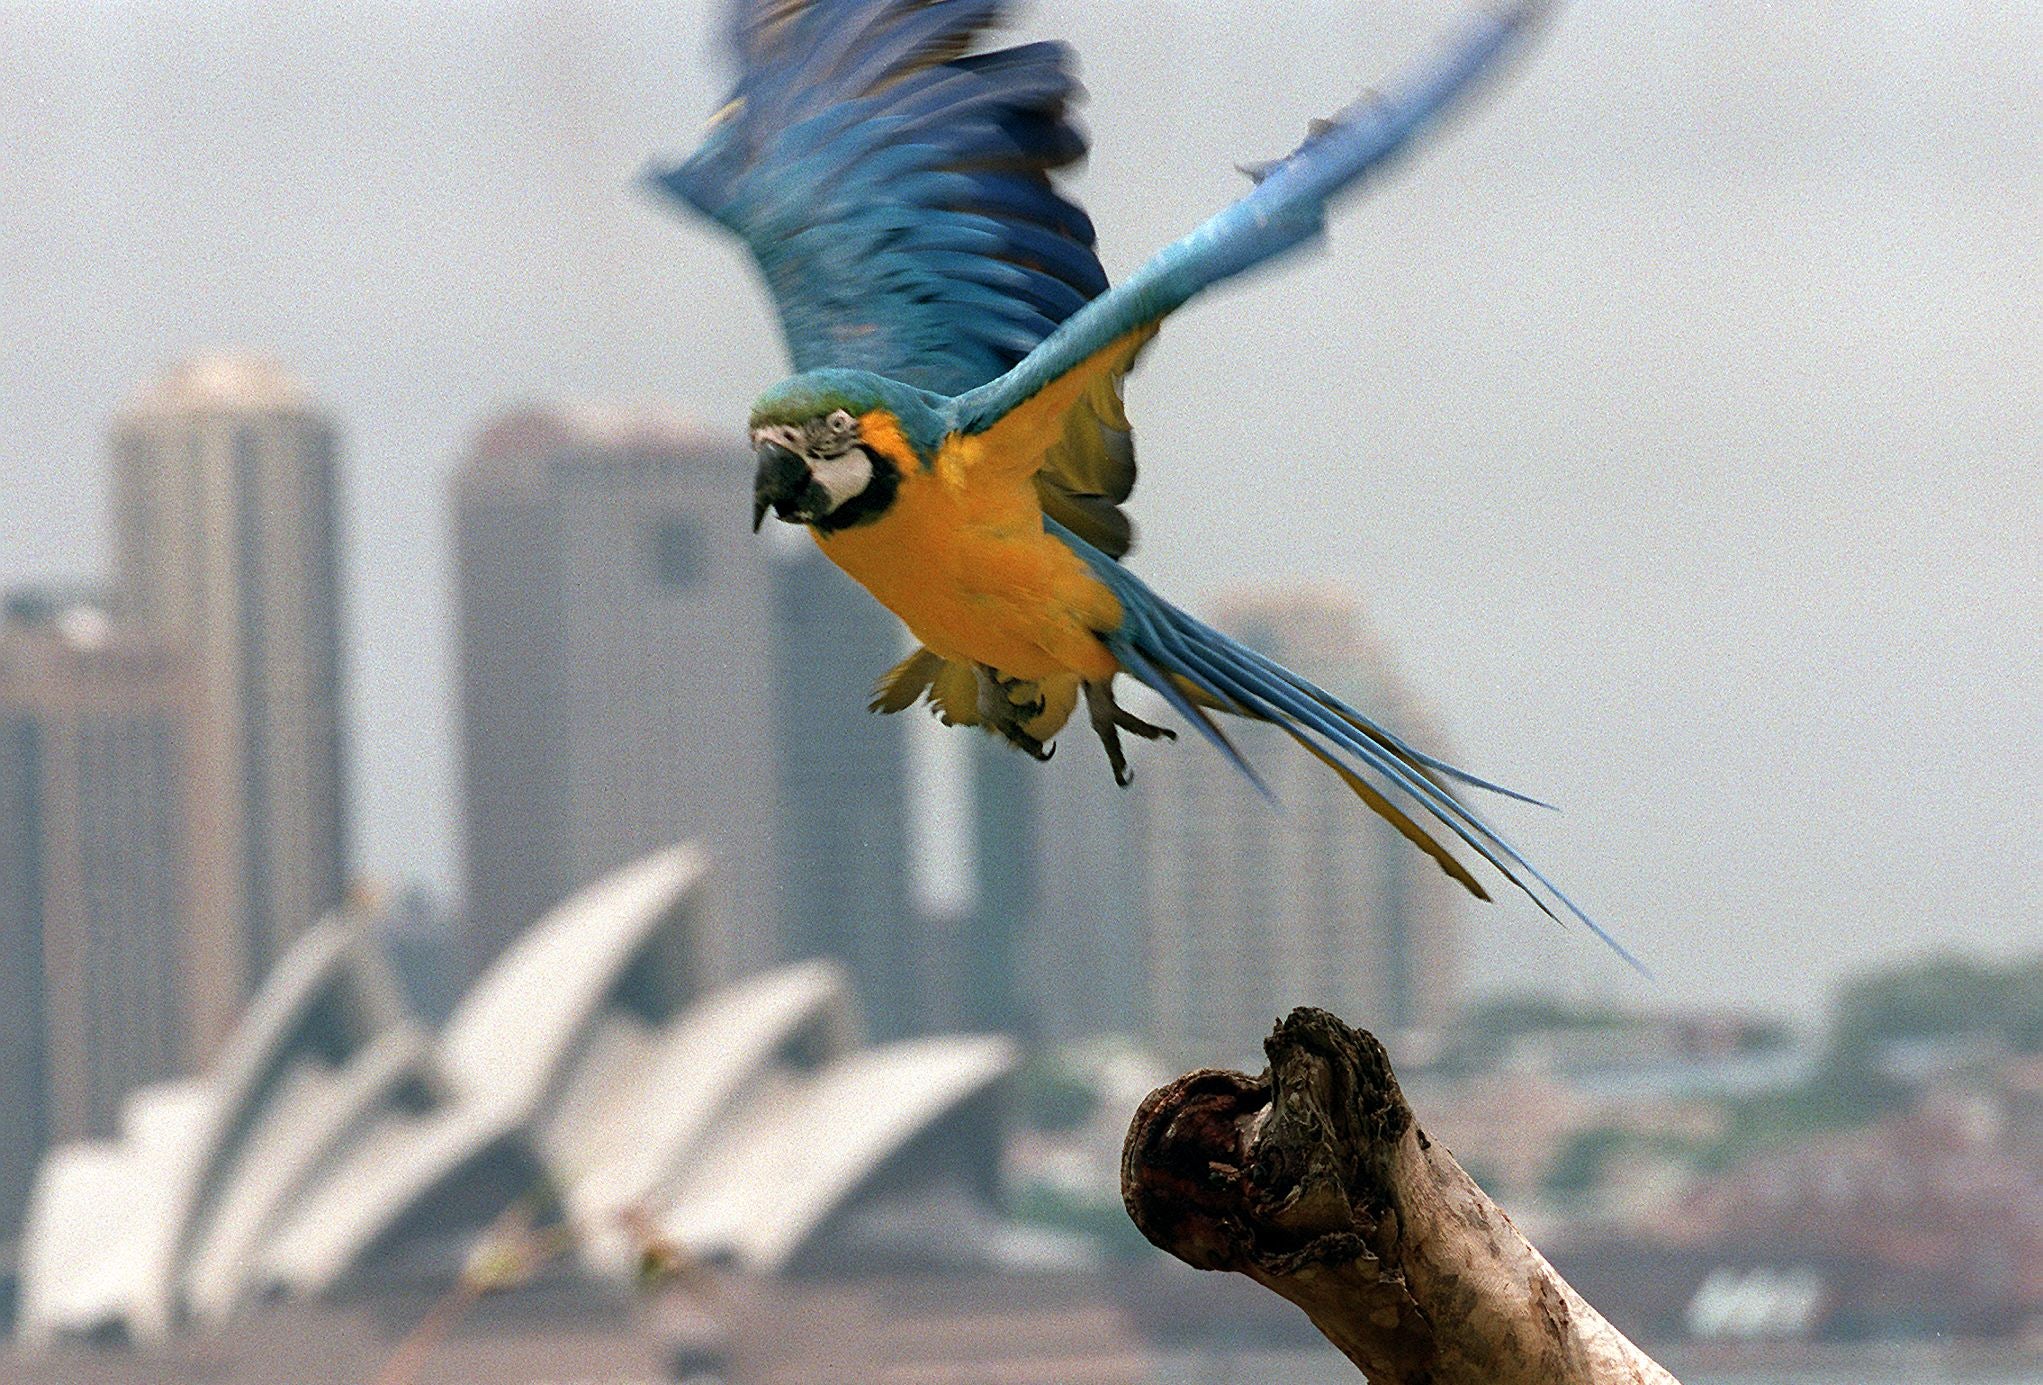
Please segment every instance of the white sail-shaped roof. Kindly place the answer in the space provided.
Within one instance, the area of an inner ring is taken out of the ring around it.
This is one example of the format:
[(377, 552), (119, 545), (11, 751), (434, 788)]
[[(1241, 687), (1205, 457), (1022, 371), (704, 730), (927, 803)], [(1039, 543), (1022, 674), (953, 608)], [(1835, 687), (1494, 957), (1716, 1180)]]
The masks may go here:
[(1004, 1039), (952, 1037), (864, 1050), (846, 973), (828, 961), (789, 965), (705, 996), (699, 992), (705, 858), (683, 845), (644, 858), (581, 891), (542, 919), (479, 981), (437, 1038), (413, 1017), (367, 930), (342, 919), (308, 931), (268, 976), (213, 1070), (200, 1081), (138, 1092), (124, 1110), (121, 1140), (53, 1150), (40, 1172), (22, 1245), (21, 1338), (29, 1346), (64, 1336), (162, 1337), (188, 1321), (220, 1322), (266, 1294), (323, 1295), (364, 1274), (443, 1270), (521, 1198), (566, 1219), (587, 1271), (628, 1278), (637, 1258), (625, 1223), (654, 1226), (700, 1252), (767, 1273), (784, 1269), (885, 1171), (958, 1116), (1013, 1069), (1016, 1050)]
[(53, 1150), (38, 1171), (21, 1245), (21, 1291), (17, 1327), (23, 1345), (45, 1344), (60, 1336), (83, 1337), (114, 1333), (135, 1337), (147, 1322), (178, 1214), (177, 1191), (188, 1183), (198, 1135), (217, 1115), (217, 1098), (200, 1083), (175, 1083), (143, 1088), (123, 1103), (120, 1141), (75, 1143)]
[[(619, 981), (664, 926), (684, 928), (706, 865), (700, 849), (686, 843), (647, 856), (583, 889), (533, 925), (476, 984), (451, 1017), (442, 1036), (439, 1059), (465, 1097), (501, 1108), (507, 1117), (530, 1118), (563, 1076), (563, 1069)], [(689, 964), (685, 938), (677, 951), (677, 970)]]
[(515, 1176), (519, 1168), (558, 1187), (572, 1186), (573, 1172), (546, 1170), (537, 1140), (562, 1105), (587, 1105), (592, 1091), (614, 1092), (628, 1081), (633, 1057), (649, 1045), (633, 1012), (640, 997), (620, 991), (634, 981), (656, 993), (670, 1012), (685, 1013), (694, 981), (688, 963), (705, 865), (701, 852), (685, 844), (645, 857), (582, 890), (533, 925), (478, 983), (453, 1014), (437, 1048), (436, 1083), (424, 1101), (381, 1110), (334, 1163), (319, 1188), (303, 1199), (263, 1255), (262, 1277), (268, 1286), (300, 1294), (324, 1293), (361, 1267), (371, 1253), (463, 1178)]
[(723, 989), (694, 1006), (662, 1032), (633, 1046), (636, 1068), (629, 1081), (586, 1082), (581, 1098), (568, 1097), (547, 1123), (544, 1142), (550, 1168), (559, 1169), (583, 1254), (590, 1266), (618, 1277), (631, 1274), (636, 1259), (624, 1217), (635, 1210), (651, 1221), (756, 1091), (774, 1084), (776, 1072), (800, 1072), (850, 1052), (857, 1035), (847, 975), (834, 963), (812, 962), (783, 968)]
[(681, 1189), (660, 1223), (664, 1234), (706, 1259), (732, 1262), (751, 1272), (776, 1273), (784, 1270), (826, 1221), (916, 1139), (959, 1107), (1008, 1076), (1019, 1062), (1018, 1048), (1009, 1040), (989, 1036), (951, 1036), (902, 1042), (849, 1056), (808, 1077), (792, 1077), (776, 1089), (756, 1093), (750, 1107), (727, 1127)]

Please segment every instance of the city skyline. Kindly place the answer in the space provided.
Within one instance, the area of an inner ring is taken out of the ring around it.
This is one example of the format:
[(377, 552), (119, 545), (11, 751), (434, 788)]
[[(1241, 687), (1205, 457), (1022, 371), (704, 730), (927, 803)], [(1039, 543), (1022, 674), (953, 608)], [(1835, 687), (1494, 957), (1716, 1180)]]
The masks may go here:
[[(1564, 817), (1511, 813), (1503, 824), (1656, 966), (1654, 991), (1520, 904), (1476, 911), (1478, 981), (1812, 1011), (1840, 975), (1889, 955), (1937, 947), (2007, 953), (2039, 937), (2033, 645), (2007, 616), (2035, 590), (2033, 457), (2043, 444), (2031, 206), (2041, 162), (2024, 98), (2039, 17), (1975, 3), (1924, 11), (1887, 1), (1850, 10), (1594, 8), (1562, 14), (1529, 70), (1338, 227), (1326, 254), (1177, 321), (1129, 388), (1144, 459), (1141, 570), (1193, 599), (1259, 574), (1333, 579), (1357, 593), (1474, 768), (1560, 803)], [(0, 124), (21, 156), (0, 173), (0, 225), (16, 245), (0, 379), (12, 426), (0, 445), (0, 581), (104, 572), (98, 451), (109, 413), (137, 377), (191, 351), (242, 341), (283, 353), (350, 422), (350, 667), (362, 864), (373, 874), (450, 885), (456, 827), (443, 476), (474, 416), (499, 401), (542, 394), (664, 396), (737, 440), (746, 403), (782, 369), (774, 330), (733, 253), (646, 207), (628, 186), (650, 152), (685, 148), (721, 91), (701, 5), (634, 11), (505, 5), (460, 12), (241, 16), (203, 27), (140, 10), (0, 16), (10, 67)], [(1025, 29), (1078, 44), (1098, 151), (1079, 183), (1117, 274), (1239, 189), (1231, 164), (1287, 148), (1335, 89), (1387, 73), (1452, 7), (1406, 4), (1358, 12), (1032, 11)]]
[[(1048, 771), (979, 736), (940, 741), (962, 786), (946, 830), (920, 846), (962, 889), (915, 890), (909, 858), (910, 734), (918, 718), (876, 719), (837, 692), (888, 664), (902, 640), (892, 621), (801, 540), (759, 543), (713, 532), (727, 448), (679, 411), (654, 403), (580, 402), (523, 404), (484, 416), (452, 477), (463, 668), (466, 876), (460, 928), (470, 975), (485, 968), (527, 925), (602, 871), (664, 842), (703, 840), (718, 848), (721, 905), (697, 960), (709, 977), (731, 980), (772, 962), (824, 956), (846, 963), (884, 1035), (958, 1024), (1059, 1042), (1120, 1034), (1188, 1053), (1232, 1025), (1232, 1041), (1252, 1044), (1262, 1013), (1295, 994), (1333, 1004), (1370, 1002), (1393, 1028), (1434, 1030), (1459, 1000), (1460, 944), (1452, 927), (1428, 927), (1424, 944), (1400, 943), (1414, 899), (1401, 845), (1385, 837), (1367, 850), (1339, 839), (1348, 799), (1307, 776), (1279, 775), (1287, 797), (1306, 788), (1316, 826), (1304, 837), (1281, 816), (1266, 835), (1328, 889), (1312, 901), (1283, 888), (1255, 907), (1217, 908), (1214, 883), (1158, 829), (1211, 766), (1156, 759), (1133, 796), (1073, 759)], [(151, 544), (210, 489), (176, 469), (232, 443), (235, 456), (254, 456), (253, 438), (306, 426), (329, 467), (336, 430), (282, 363), (231, 351), (193, 359), (155, 377), (116, 418), (117, 520), (131, 572), (148, 571)], [(1437, 749), (1439, 742), (1360, 629), (1356, 603), (1325, 587), (1230, 593), (1220, 618), (1278, 656), (1305, 663)], [(1217, 1025), (1186, 1027), (1198, 994), (1265, 951), (1290, 985), (1246, 990)], [(177, 602), (204, 616), (197, 572), (154, 584), (130, 577), (125, 605), (178, 631)], [(1259, 797), (1227, 793), (1215, 827), (1242, 840), (1262, 832)], [(194, 682), (212, 713), (196, 723), (219, 758), (222, 690)], [(287, 541), (258, 527), (234, 542), (261, 553)], [(1417, 915), (1445, 922), (1460, 901), (1440, 899)], [(360, 877), (352, 894), (365, 900), (388, 883)], [(729, 695), (742, 686), (767, 694), (756, 706)], [(251, 984), (263, 970), (253, 953), (242, 958)], [(1166, 940), (1225, 933), (1185, 949)], [(1299, 934), (1300, 907), (1321, 921)], [(232, 688), (224, 706), (261, 690)]]

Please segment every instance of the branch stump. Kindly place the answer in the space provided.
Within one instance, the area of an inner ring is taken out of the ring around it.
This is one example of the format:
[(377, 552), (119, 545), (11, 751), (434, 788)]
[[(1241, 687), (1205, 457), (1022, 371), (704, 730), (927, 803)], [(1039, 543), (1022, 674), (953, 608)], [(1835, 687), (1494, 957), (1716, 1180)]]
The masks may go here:
[(1242, 1273), (1294, 1303), (1376, 1385), (1679, 1385), (1673, 1377), (1614, 1329), (1564, 1281), (1446, 1150), (1428, 1139), (1406, 1102), (1381, 1043), (1323, 1010), (1300, 1008), (1281, 1021), (1265, 1044), (1269, 1067), (1258, 1076), (1208, 1068), (1188, 1074), (1151, 1093), (1135, 1113), (1124, 1148), (1121, 1185), (1128, 1213), (1149, 1241), (1197, 1268)]

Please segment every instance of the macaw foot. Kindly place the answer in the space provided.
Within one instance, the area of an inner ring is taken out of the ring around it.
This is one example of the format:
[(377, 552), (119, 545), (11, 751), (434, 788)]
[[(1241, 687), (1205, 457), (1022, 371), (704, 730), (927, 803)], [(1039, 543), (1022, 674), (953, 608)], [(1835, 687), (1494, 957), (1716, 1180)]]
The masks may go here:
[(978, 668), (979, 682), (978, 710), (981, 723), (1039, 762), (1047, 762), (1056, 753), (1054, 744), (1047, 745), (1026, 728), (1043, 714), (1047, 704), (1040, 685), (1028, 680), (1009, 678), (984, 665)]
[(1146, 722), (1120, 707), (1114, 699), (1111, 680), (1087, 681), (1083, 686), (1090, 722), (1106, 753), (1117, 785), (1126, 788), (1133, 780), (1120, 740), (1119, 732), (1124, 730), (1146, 740), (1176, 740), (1176, 734), (1173, 730)]
[(997, 728), (1009, 744), (1023, 751), (1039, 762), (1047, 762), (1054, 757), (1056, 747), (1054, 741), (1047, 744), (1032, 736), (1018, 726), (1003, 725)]

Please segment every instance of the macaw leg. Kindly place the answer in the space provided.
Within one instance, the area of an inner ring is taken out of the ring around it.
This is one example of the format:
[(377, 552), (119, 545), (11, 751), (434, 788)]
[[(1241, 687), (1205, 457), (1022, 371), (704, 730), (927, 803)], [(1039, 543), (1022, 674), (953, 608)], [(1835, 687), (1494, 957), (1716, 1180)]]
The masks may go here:
[(1026, 723), (1041, 715), (1046, 701), (1037, 685), (1026, 681), (1008, 678), (981, 664), (978, 668), (979, 682), (979, 713), (982, 724), (1001, 735), (1011, 744), (1040, 762), (1046, 762), (1054, 756), (1055, 744), (1046, 745), (1026, 729)]
[(1104, 747), (1117, 784), (1125, 789), (1133, 780), (1120, 742), (1119, 731), (1125, 730), (1144, 739), (1176, 740), (1175, 731), (1146, 722), (1123, 709), (1114, 700), (1111, 680), (1087, 681), (1083, 686), (1091, 725)]
[(1004, 722), (993, 725), (992, 729), (998, 731), (1010, 744), (1026, 753), (1039, 762), (1047, 762), (1054, 757), (1056, 749), (1055, 742), (1046, 744), (1030, 734), (1018, 724)]

